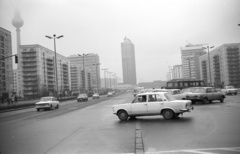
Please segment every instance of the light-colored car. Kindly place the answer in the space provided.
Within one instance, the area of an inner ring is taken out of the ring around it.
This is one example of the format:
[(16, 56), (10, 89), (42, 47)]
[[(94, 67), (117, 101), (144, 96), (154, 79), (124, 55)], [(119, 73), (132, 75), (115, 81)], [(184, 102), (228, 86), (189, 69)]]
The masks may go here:
[(100, 97), (98, 93), (94, 93), (92, 97), (94, 99), (99, 99)]
[(225, 86), (224, 90), (223, 88), (222, 91), (223, 92), (227, 95), (232, 95), (233, 94), (237, 95), (238, 90), (235, 88), (233, 87), (235, 86)]
[(113, 95), (113, 93), (112, 92), (108, 92), (107, 97), (112, 97)]
[(58, 102), (57, 98), (53, 97), (42, 97), (39, 102), (35, 103), (35, 105), (38, 112), (40, 109), (50, 110), (51, 109), (58, 109), (59, 107), (59, 100)]
[(186, 95), (190, 93), (192, 93), (192, 89), (194, 88), (190, 87), (189, 88), (185, 88), (181, 90), (179, 94), (174, 95), (175, 98), (179, 100), (185, 100), (186, 99)]
[(191, 93), (186, 94), (186, 99), (188, 100), (192, 100), (193, 104), (196, 101), (200, 101), (204, 103), (204, 104), (209, 102), (210, 103), (215, 100), (219, 100), (222, 104), (224, 102), (225, 96), (222, 92), (218, 92), (214, 87), (192, 87)]
[(185, 112), (189, 112), (189, 111), (194, 109), (190, 100), (176, 100), (171, 93), (165, 92), (146, 92), (148, 93), (143, 93), (136, 95), (136, 96), (132, 102), (130, 103), (115, 105), (112, 107), (113, 113), (117, 115), (120, 120), (124, 121), (128, 119), (130, 116), (130, 118), (134, 118), (137, 116), (146, 116), (161, 115), (167, 120), (172, 119), (177, 117)]
[(84, 101), (88, 101), (88, 95), (84, 93), (80, 94), (79, 94), (77, 98), (78, 103), (79, 102)]

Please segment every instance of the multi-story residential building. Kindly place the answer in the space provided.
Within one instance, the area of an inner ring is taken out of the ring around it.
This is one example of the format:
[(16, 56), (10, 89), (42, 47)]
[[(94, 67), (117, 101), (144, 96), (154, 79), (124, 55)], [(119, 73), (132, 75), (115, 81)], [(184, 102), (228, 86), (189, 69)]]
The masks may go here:
[(12, 43), (11, 32), (7, 30), (0, 27), (0, 97), (8, 98), (9, 97), (13, 94), (13, 69), (12, 56), (11, 58), (12, 52)]
[(86, 92), (91, 90), (91, 69), (90, 69), (87, 67), (84, 68), (84, 70), (82, 65), (70, 65), (70, 70), (71, 82), (71, 86), (72, 94), (78, 94)]
[(204, 50), (204, 45), (194, 45), (190, 44), (183, 47), (181, 47), (181, 51), (182, 65), (182, 78), (186, 78), (190, 79), (191, 78), (196, 79), (200, 79), (200, 71), (199, 60), (199, 56), (200, 56), (206, 53)]
[[(92, 71), (90, 73), (91, 75), (91, 83), (90, 81), (88, 85), (91, 85), (91, 88), (87, 89), (90, 90), (90, 91), (99, 89), (101, 84), (100, 75), (100, 63), (98, 54), (88, 53), (90, 54), (78, 55), (72, 55), (68, 57), (69, 60), (71, 65), (81, 65), (85, 67), (83, 68), (88, 68)], [(86, 83), (86, 81), (83, 81), (83, 83)], [(85, 80), (85, 78), (82, 79)]]
[(135, 56), (135, 52), (134, 45), (126, 36), (123, 43), (121, 43), (121, 48), (122, 60), (123, 78), (123, 83), (126, 84), (130, 84), (135, 85), (137, 84), (136, 71)]
[[(208, 54), (202, 55), (199, 59), (200, 70), (201, 75), (201, 79), (205, 80), (209, 85), (211, 84), (217, 87), (223, 87), (221, 86), (231, 85), (236, 87), (240, 87), (240, 43), (232, 43), (228, 44), (224, 44), (214, 49), (209, 52), (209, 59), (208, 58)], [(209, 67), (209, 61), (210, 59), (210, 70)]]
[(18, 71), (19, 70), (15, 69), (13, 71), (13, 91), (18, 97), (19, 93), (18, 82), (19, 78)]
[[(24, 97), (35, 97), (47, 95), (56, 95), (58, 90), (58, 94), (61, 95), (67, 94), (71, 90), (70, 83), (70, 66), (69, 62), (67, 58), (57, 53), (57, 74), (56, 76), (55, 57), (55, 52), (48, 49), (40, 45), (36, 44), (34, 45), (21, 45), (20, 48), (19, 63), (21, 67), (20, 68), (20, 81), (19, 81), (21, 89), (20, 90), (20, 94)], [(55, 79), (57, 75), (57, 80)]]
[(181, 79), (182, 77), (182, 65), (174, 65), (172, 71), (172, 79)]

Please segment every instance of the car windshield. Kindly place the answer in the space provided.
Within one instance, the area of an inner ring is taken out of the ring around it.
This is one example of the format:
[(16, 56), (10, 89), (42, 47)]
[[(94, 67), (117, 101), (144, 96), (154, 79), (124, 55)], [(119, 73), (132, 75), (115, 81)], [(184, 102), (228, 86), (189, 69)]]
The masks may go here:
[(85, 96), (85, 94), (80, 94), (79, 97), (81, 97)]
[(177, 99), (170, 93), (166, 93), (164, 94), (168, 101), (173, 101)]
[(53, 99), (50, 97), (43, 97), (43, 99), (42, 97), (40, 101), (44, 102), (47, 101), (51, 101)]

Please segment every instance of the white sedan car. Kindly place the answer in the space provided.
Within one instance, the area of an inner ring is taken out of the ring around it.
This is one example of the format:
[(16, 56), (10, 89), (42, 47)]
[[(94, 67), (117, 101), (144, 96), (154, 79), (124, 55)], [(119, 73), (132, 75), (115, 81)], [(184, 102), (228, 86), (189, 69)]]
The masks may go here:
[(113, 111), (113, 113), (117, 115), (120, 120), (124, 121), (128, 119), (130, 116), (130, 118), (134, 118), (137, 116), (146, 116), (157, 115), (161, 115), (167, 120), (172, 119), (177, 117), (185, 112), (189, 112), (194, 109), (192, 105), (191, 100), (176, 100), (171, 93), (165, 92), (149, 92), (147, 93), (143, 93), (136, 95), (135, 99), (130, 103), (115, 105), (112, 107)]
[(37, 111), (39, 111), (41, 109), (49, 110), (52, 109), (58, 109), (59, 107), (59, 100), (58, 102), (57, 98), (53, 97), (42, 97), (39, 102), (35, 103)]

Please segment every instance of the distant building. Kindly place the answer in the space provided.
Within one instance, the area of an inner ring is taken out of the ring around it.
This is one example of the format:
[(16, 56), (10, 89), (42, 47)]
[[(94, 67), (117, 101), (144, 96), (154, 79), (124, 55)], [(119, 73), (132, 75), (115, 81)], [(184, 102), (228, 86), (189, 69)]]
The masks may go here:
[(21, 45), (20, 48), (19, 63), (21, 67), (19, 68), (20, 76), (20, 88), (19, 86), (20, 95), (24, 97), (36, 97), (48, 95), (56, 95), (57, 89), (58, 84), (58, 94), (63, 95), (67, 94), (71, 90), (70, 83), (70, 64), (67, 58), (57, 53), (57, 74), (58, 80), (56, 80), (55, 57), (55, 52), (35, 43), (34, 45)]
[[(7, 56), (11, 56), (12, 54), (12, 43), (11, 32), (7, 30), (0, 27), (0, 75), (0, 97), (2, 96), (6, 98), (10, 97), (13, 93), (13, 66), (12, 57), (9, 57)], [(4, 58), (6, 57), (8, 57), (8, 58)]]
[(122, 63), (123, 75), (123, 84), (131, 84), (135, 85), (137, 84), (136, 73), (135, 54), (134, 44), (129, 39), (125, 37), (124, 41), (125, 42), (121, 43)]
[[(90, 69), (86, 67), (85, 68), (84, 70), (82, 65), (70, 65), (71, 83), (72, 94), (76, 94), (85, 93), (86, 91), (90, 91), (91, 89), (91, 69)], [(86, 73), (83, 73), (84, 72)]]
[[(209, 52), (210, 57), (210, 71), (209, 69), (209, 65), (208, 54), (203, 55), (199, 57), (199, 63), (200, 67), (201, 79), (205, 80), (206, 83), (210, 84), (210, 82), (216, 87), (220, 87), (228, 85), (231, 85), (240, 88), (240, 43), (231, 43), (227, 44), (224, 44), (214, 49)], [(211, 80), (210, 80), (210, 76), (211, 76)]]
[(15, 69), (13, 71), (13, 92), (17, 95), (19, 95), (19, 89), (18, 84), (19, 78), (18, 71), (19, 70)]
[(84, 68), (89, 68), (91, 73), (91, 81), (89, 83), (91, 86), (92, 87), (88, 89), (91, 90), (97, 90), (98, 87), (99, 89), (101, 84), (100, 75), (100, 63), (98, 54), (89, 53), (89, 54), (79, 56), (77, 55), (72, 55), (68, 57), (67, 57), (70, 62), (71, 65), (79, 65), (83, 66), (84, 64)]
[(174, 65), (172, 71), (172, 79), (181, 79), (182, 77), (182, 65)]
[(181, 51), (182, 67), (182, 78), (186, 78), (188, 79), (192, 78), (195, 79), (199, 79), (200, 77), (200, 71), (199, 60), (199, 56), (204, 55), (206, 53), (203, 48), (205, 46), (201, 44), (199, 45), (194, 45), (190, 44), (183, 47), (181, 47)]

